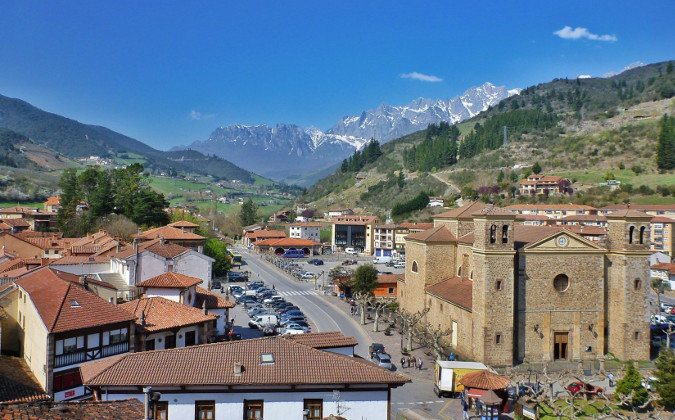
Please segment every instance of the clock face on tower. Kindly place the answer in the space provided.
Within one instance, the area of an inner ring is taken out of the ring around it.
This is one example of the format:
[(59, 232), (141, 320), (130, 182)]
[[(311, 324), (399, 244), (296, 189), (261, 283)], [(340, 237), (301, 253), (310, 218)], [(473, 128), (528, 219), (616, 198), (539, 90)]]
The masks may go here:
[(567, 245), (568, 242), (567, 237), (563, 236), (560, 236), (557, 240), (557, 245), (562, 247)]

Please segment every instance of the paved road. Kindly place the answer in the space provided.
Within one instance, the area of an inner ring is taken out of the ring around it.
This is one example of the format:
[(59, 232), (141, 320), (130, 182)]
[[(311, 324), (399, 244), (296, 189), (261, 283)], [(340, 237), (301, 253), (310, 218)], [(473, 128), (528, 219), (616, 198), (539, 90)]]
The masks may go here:
[[(297, 305), (314, 324), (317, 331), (341, 331), (345, 336), (354, 336), (359, 343), (355, 349), (355, 353), (364, 358), (368, 359), (368, 348), (371, 342), (369, 338), (360, 325), (347, 314), (322, 297), (322, 292), (314, 290), (314, 283), (299, 281), (287, 275), (262, 259), (257, 255), (239, 246), (237, 250), (242, 254), (245, 264), (241, 270), (248, 270), (251, 274), (251, 280), (261, 279), (269, 286), (274, 286), (278, 294)], [(406, 408), (418, 408), (434, 414), (440, 413), (440, 418), (455, 419), (458, 412), (461, 418), (461, 409), (457, 400), (449, 400), (439, 399), (433, 392), (433, 385), (428, 381), (416, 380), (403, 386), (392, 390), (392, 413), (396, 414), (398, 410)]]

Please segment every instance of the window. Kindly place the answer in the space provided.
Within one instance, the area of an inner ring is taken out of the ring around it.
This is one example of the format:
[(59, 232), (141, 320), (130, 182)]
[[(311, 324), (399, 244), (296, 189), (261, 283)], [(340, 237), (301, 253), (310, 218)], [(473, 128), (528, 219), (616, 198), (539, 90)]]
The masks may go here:
[(64, 390), (74, 388), (82, 385), (82, 382), (80, 374), (79, 369), (69, 371), (54, 373), (54, 392), (58, 392)]
[(389, 287), (388, 290), (388, 294), (394, 294), (395, 292), (394, 287)]
[(495, 340), (496, 344), (501, 344), (501, 334), (496, 334)]
[(439, 309), (442, 314), (443, 311), (443, 304), (441, 303), (439, 303)]
[(196, 335), (194, 329), (193, 331), (189, 331), (185, 333), (185, 346), (192, 346), (196, 344)]
[(641, 289), (641, 280), (636, 278), (634, 281), (634, 286), (635, 290), (637, 290)]
[(639, 232), (639, 242), (640, 244), (644, 244), (645, 238), (645, 232), (646, 228), (645, 226), (641, 226)]
[(640, 338), (640, 333), (639, 331), (635, 331), (634, 336), (635, 340), (639, 340)]
[(414, 272), (417, 273), (418, 271), (418, 265), (416, 261), (413, 261), (411, 269), (413, 273)]
[(508, 233), (509, 227), (508, 225), (504, 225), (502, 228), (502, 244), (504, 244), (508, 243)]
[(155, 339), (145, 340), (145, 351), (155, 350)]
[(634, 226), (630, 226), (629, 231), (629, 244), (632, 244), (633, 242), (633, 240), (635, 228)]
[(490, 244), (494, 244), (496, 241), (496, 230), (498, 228), (494, 225), (493, 224), (490, 228), (489, 240)]
[(153, 419), (158, 420), (168, 420), (168, 401), (156, 401), (154, 407), (154, 414)]
[(564, 274), (558, 274), (554, 279), (554, 288), (559, 292), (563, 292), (567, 290), (569, 286), (569, 278)]
[(123, 329), (113, 330), (109, 332), (109, 344), (113, 344), (123, 342), (128, 340), (127, 332), (127, 328), (121, 328)]
[(215, 419), (215, 401), (211, 400), (212, 401), (195, 401), (195, 420), (211, 420)]
[(263, 400), (244, 400), (244, 420), (263, 420)]
[(462, 271), (462, 267), (460, 266), (458, 269), (458, 274), (456, 275), (461, 276)]
[(171, 349), (176, 347), (176, 336), (174, 335), (169, 335), (165, 337), (165, 349)]
[(503, 280), (497, 280), (495, 285), (496, 289), (496, 290), (501, 291), (503, 286), (502, 281)]
[(319, 420), (323, 418), (322, 411), (322, 404), (323, 406), (322, 400), (318, 399), (309, 399), (304, 401), (304, 409), (308, 411), (307, 420)]

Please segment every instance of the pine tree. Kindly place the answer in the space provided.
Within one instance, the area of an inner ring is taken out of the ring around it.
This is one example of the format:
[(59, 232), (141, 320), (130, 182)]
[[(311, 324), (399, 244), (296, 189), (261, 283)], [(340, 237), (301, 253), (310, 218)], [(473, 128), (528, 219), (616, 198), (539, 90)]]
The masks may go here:
[(648, 391), (641, 385), (642, 379), (639, 373), (632, 363), (627, 363), (627, 370), (624, 376), (617, 384), (616, 391), (618, 395), (627, 396), (633, 393), (630, 403), (634, 408), (642, 405), (648, 400)]
[(660, 353), (655, 363), (656, 369), (652, 372), (657, 379), (655, 386), (656, 390), (660, 397), (660, 402), (667, 410), (671, 411), (675, 409), (675, 352), (670, 349), (663, 349)]
[(541, 164), (540, 166), (539, 162), (535, 162), (535, 163), (532, 168), (532, 172), (535, 174), (537, 174), (541, 173), (542, 169)]
[(670, 170), (675, 168), (675, 121), (673, 117), (669, 117), (667, 114), (662, 117), (660, 124), (660, 129), (658, 137), (657, 152), (657, 158), (656, 158), (658, 169)]

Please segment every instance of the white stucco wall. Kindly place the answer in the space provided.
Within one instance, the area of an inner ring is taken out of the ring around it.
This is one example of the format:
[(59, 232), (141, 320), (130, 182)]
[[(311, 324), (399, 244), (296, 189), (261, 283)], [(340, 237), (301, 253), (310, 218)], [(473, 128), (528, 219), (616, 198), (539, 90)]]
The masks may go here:
[(76, 275), (81, 275), (103, 273), (109, 272), (110, 264), (111, 263), (105, 262), (101, 263), (97, 263), (93, 264), (92, 263), (82, 264), (66, 264), (62, 265), (53, 263), (49, 266), (53, 269)]
[(173, 271), (181, 274), (202, 279), (201, 287), (208, 288), (212, 275), (212, 262), (210, 258), (198, 253), (194, 251), (190, 251), (174, 258), (174, 264)]
[(219, 315), (219, 317), (216, 322), (216, 328), (215, 335), (225, 335), (225, 325), (228, 320), (226, 316), (227, 309), (223, 308), (217, 308), (215, 309), (209, 309), (208, 312)]
[(154, 297), (162, 297), (175, 302), (180, 302), (180, 289), (158, 288), (148, 288), (145, 292), (145, 296), (149, 298)]
[(350, 346), (345, 346), (347, 347), (342, 347), (334, 348), (322, 349), (325, 351), (339, 354), (346, 355), (352, 357), (354, 356), (354, 348)]
[[(189, 326), (180, 329), (176, 335), (176, 348), (185, 347), (185, 334), (190, 331), (195, 331), (195, 337), (198, 344), (200, 326)], [(155, 350), (160, 350), (165, 349), (165, 337), (173, 334), (165, 331), (149, 335), (145, 338), (148, 340), (155, 339)]]
[[(258, 393), (171, 393), (158, 390), (162, 394), (161, 401), (168, 401), (169, 410), (168, 417), (172, 419), (190, 419), (195, 417), (195, 401), (202, 400), (216, 400), (215, 420), (243, 419), (243, 400), (264, 400), (263, 415), (265, 420), (302, 420), (303, 405), (304, 399), (323, 399), (323, 416), (337, 415), (337, 405), (332, 391), (320, 392), (280, 392)], [(349, 420), (388, 420), (387, 413), (387, 391), (340, 391), (340, 407), (348, 410), (341, 415)], [(141, 392), (136, 394), (109, 394), (106, 399), (113, 400), (136, 398), (143, 402), (144, 396)]]

